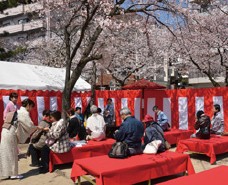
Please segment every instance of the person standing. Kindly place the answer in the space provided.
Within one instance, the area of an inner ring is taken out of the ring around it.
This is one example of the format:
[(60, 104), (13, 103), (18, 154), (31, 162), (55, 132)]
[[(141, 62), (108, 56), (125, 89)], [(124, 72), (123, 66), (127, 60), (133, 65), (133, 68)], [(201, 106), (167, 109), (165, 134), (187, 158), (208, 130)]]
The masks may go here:
[(158, 107), (159, 106), (155, 106), (154, 105), (153, 110), (157, 115), (157, 123), (162, 127), (163, 131), (167, 131), (170, 130), (170, 126), (168, 122), (168, 118), (165, 113), (161, 111)]
[(223, 134), (224, 130), (224, 121), (221, 111), (220, 105), (216, 104), (214, 106), (214, 114), (211, 121), (212, 126), (211, 131), (210, 129), (211, 134), (215, 134), (219, 135)]
[(141, 139), (143, 136), (144, 132), (144, 128), (143, 123), (132, 116), (131, 115), (131, 111), (126, 107), (120, 110), (121, 119), (124, 120), (121, 125), (119, 129), (115, 131), (114, 136), (117, 142), (124, 142), (128, 144), (129, 155), (134, 155), (142, 153), (142, 150)]
[(18, 94), (14, 92), (12, 92), (11, 94), (10, 92), (9, 99), (10, 100), (6, 106), (6, 108), (4, 110), (3, 116), (3, 120), (5, 120), (6, 116), (7, 113), (9, 112), (13, 112), (18, 110), (17, 103), (18, 98)]
[(76, 107), (75, 110), (75, 115), (78, 119), (80, 122), (80, 124), (83, 124), (84, 122), (84, 118), (81, 111), (81, 107)]
[(105, 123), (111, 125), (113, 124), (114, 112), (114, 106), (112, 102), (112, 99), (110, 98), (107, 99), (107, 104), (104, 110), (104, 117)]
[[(22, 107), (16, 112), (18, 113), (17, 118), (17, 122), (13, 117), (11, 112), (10, 112), (6, 114), (6, 118), (3, 127), (1, 136), (0, 153), (0, 176), (12, 179), (20, 179), (24, 177), (22, 175), (18, 175), (18, 152), (17, 148), (18, 142), (23, 143), (27, 140), (26, 139), (38, 128), (39, 129), (41, 128), (34, 125), (30, 117), (29, 113), (33, 108), (36, 104), (31, 100), (27, 98), (27, 99), (23, 100), (22, 103)], [(4, 126), (7, 125), (8, 123), (8, 126)], [(5, 122), (8, 121), (10, 122)]]

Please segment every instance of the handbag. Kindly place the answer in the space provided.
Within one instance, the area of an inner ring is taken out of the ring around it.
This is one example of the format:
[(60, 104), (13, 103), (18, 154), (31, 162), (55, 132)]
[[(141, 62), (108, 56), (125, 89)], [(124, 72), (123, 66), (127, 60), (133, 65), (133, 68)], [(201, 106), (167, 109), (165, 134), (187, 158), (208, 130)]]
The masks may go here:
[(162, 141), (160, 140), (155, 140), (147, 144), (144, 150), (143, 149), (143, 153), (148, 154), (156, 154), (160, 145), (162, 144)]
[(165, 145), (166, 149), (170, 149), (171, 147), (170, 143), (166, 140), (165, 141)]
[(121, 158), (119, 159), (127, 158), (129, 153), (128, 150), (128, 144), (124, 142), (117, 142), (113, 144), (111, 149), (108, 154), (109, 157), (112, 158)]

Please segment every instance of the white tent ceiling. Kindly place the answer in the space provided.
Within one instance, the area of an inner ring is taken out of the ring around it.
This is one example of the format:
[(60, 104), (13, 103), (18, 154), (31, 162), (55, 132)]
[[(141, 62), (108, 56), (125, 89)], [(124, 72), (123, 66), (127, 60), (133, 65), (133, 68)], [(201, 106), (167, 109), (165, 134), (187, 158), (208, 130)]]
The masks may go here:
[[(43, 66), (34, 65), (12, 62), (6, 62), (0, 61), (0, 89), (8, 89), (35, 90), (51, 90), (58, 91), (58, 90), (62, 91), (64, 87), (65, 73), (65, 68), (55, 68)], [(79, 78), (76, 83), (74, 87), (73, 91), (82, 91), (91, 90), (91, 85), (81, 78)]]

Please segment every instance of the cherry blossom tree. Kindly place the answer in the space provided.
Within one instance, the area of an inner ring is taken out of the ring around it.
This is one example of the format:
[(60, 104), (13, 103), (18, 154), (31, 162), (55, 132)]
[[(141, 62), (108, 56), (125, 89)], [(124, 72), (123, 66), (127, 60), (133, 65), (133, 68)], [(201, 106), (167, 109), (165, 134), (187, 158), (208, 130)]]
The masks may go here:
[(202, 5), (200, 1), (195, 1), (200, 7), (201, 11), (193, 10), (192, 9), (186, 13), (187, 23), (185, 26), (181, 25), (179, 30), (175, 32), (176, 36), (172, 41), (172, 47), (170, 55), (174, 57), (179, 58), (180, 65), (191, 68), (192, 66), (203, 74), (207, 76), (213, 85), (214, 86), (220, 86), (218, 82), (216, 81), (216, 77), (221, 76), (225, 76), (225, 83), (228, 87), (228, 59), (227, 55), (228, 43), (227, 37), (228, 31), (228, 21), (227, 16), (228, 6), (227, 2), (221, 3), (217, 1), (202, 1)]
[(66, 68), (65, 87), (63, 93), (63, 109), (65, 110), (69, 108), (70, 104), (70, 98), (72, 89), (83, 70), (89, 62), (99, 60), (102, 58), (101, 46), (102, 42), (105, 42), (105, 31), (109, 29), (113, 29), (121, 31), (123, 29), (134, 26), (134, 21), (124, 22), (114, 18), (117, 16), (124, 16), (129, 13), (140, 13), (141, 16), (146, 15), (161, 22), (156, 16), (156, 12), (161, 11), (170, 12), (175, 15), (178, 11), (177, 7), (171, 1), (155, 0), (79, 0), (75, 1), (71, 0), (48, 0), (44, 3), (45, 7), (45, 15), (48, 21), (49, 28), (47, 28), (51, 33), (51, 38), (46, 43), (53, 46), (53, 42), (52, 38), (58, 37), (61, 42), (58, 45), (59, 53), (63, 59), (62, 62)]
[[(129, 27), (121, 30), (121, 33), (117, 31), (105, 32), (108, 36), (107, 37), (107, 42), (103, 46), (102, 50), (103, 56), (98, 62), (102, 64), (101, 67), (106, 70), (111, 74), (113, 78), (120, 86), (124, 86), (128, 79), (133, 76), (137, 79), (138, 78), (145, 78), (152, 79), (156, 75), (158, 75), (157, 70), (164, 67), (164, 59), (166, 54), (167, 44), (169, 33), (164, 27), (160, 28), (153, 22), (146, 23), (145, 17), (139, 17), (138, 23), (133, 27)], [(134, 14), (130, 17), (136, 20), (138, 16)]]

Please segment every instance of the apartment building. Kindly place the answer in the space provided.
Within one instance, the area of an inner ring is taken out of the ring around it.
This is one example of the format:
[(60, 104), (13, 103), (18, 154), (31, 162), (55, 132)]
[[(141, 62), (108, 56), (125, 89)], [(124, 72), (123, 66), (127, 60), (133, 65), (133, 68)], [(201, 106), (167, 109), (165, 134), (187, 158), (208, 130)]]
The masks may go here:
[(44, 37), (46, 32), (45, 29), (46, 21), (42, 19), (40, 19), (39, 15), (39, 11), (43, 9), (43, 5), (41, 2), (43, 1), (33, 1), (33, 3), (25, 4), (22, 3), (17, 6), (12, 8), (8, 8), (0, 12), (0, 36), (4, 37), (5, 40), (9, 39), (9, 40), (13, 39), (15, 41), (28, 40), (39, 37)]

